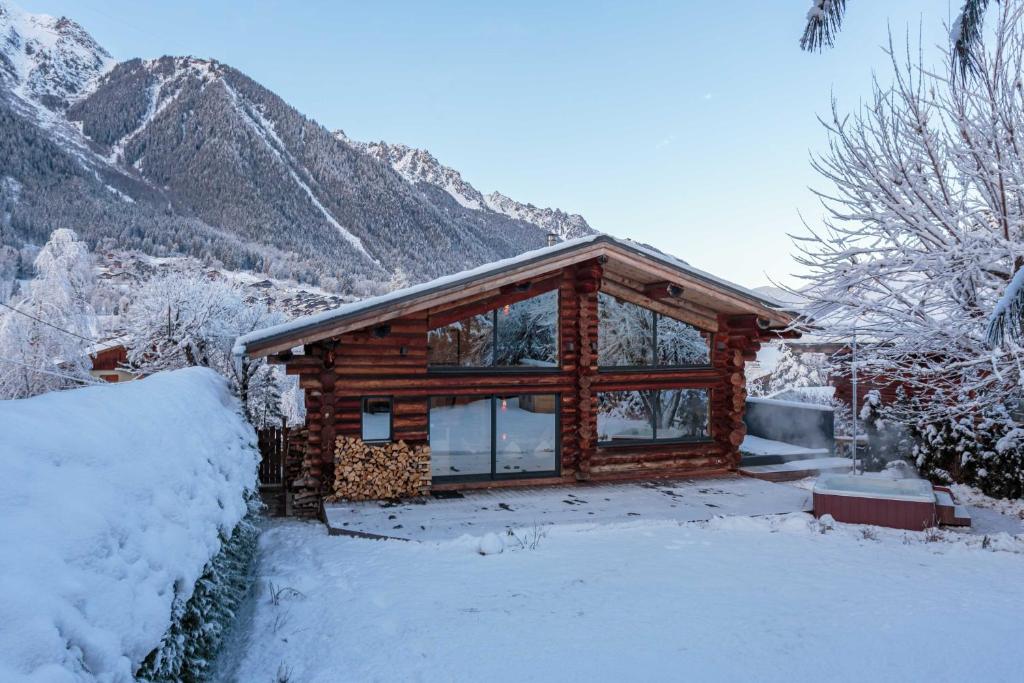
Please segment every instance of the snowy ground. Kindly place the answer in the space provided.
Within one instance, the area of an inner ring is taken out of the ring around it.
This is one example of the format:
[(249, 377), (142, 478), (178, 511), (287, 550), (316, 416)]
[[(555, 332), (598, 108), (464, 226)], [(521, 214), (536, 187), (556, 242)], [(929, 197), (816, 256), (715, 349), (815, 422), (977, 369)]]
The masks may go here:
[(398, 504), (370, 502), (327, 505), (326, 511), (329, 524), (333, 529), (417, 540), (451, 540), (463, 534), (483, 535), (488, 532), (503, 533), (511, 527), (559, 524), (603, 524), (642, 520), (683, 521), (707, 520), (717, 515), (756, 515), (775, 514), (811, 509), (811, 495), (807, 489), (774, 484), (751, 478), (734, 476), (711, 479), (636, 482), (564, 487), (513, 488), (463, 492), (462, 497), (454, 499), (425, 499)]
[(1024, 504), (998, 503), (966, 488), (955, 493), (970, 505), (976, 528), (918, 533), (848, 525), (821, 525), (806, 513), (748, 515), (802, 509), (807, 488), (743, 479), (483, 492), (422, 505), (333, 508), (335, 516), (357, 526), (423, 522), (426, 528), (404, 532), (421, 543), (329, 536), (324, 525), (291, 521), (270, 524), (262, 537), (256, 591), (241, 620), (232, 654), (223, 661), (224, 680), (271, 681), (280, 673), (293, 683), (326, 681), (599, 680), (654, 679), (796, 681), (813, 680), (1020, 680), (1016, 649), (1024, 590)]
[(293, 522), (271, 524), (262, 537), (258, 590), (239, 636), (244, 654), (229, 681), (272, 681), (279, 671), (294, 683), (329, 681), (718, 680), (800, 681), (821, 680), (1020, 681), (1019, 642), (1020, 607), (1024, 602), (1024, 537), (916, 533), (841, 525), (825, 530), (804, 512), (760, 518), (736, 517), (693, 523), (644, 521), (626, 524), (550, 526), (538, 540), (529, 529), (504, 538), (504, 553), (480, 555), (480, 547), (495, 546), (495, 537), (463, 537), (443, 542), (413, 543), (328, 536), (322, 524)]

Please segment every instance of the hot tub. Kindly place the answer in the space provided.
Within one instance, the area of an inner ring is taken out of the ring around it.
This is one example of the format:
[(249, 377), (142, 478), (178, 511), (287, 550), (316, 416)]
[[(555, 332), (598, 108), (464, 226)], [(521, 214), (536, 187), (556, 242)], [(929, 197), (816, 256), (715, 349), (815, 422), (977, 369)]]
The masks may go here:
[(938, 525), (935, 496), (931, 483), (921, 479), (891, 479), (852, 475), (821, 475), (815, 484), (813, 490), (813, 510), (816, 518), (829, 513), (837, 521), (849, 523), (866, 524), (912, 530), (921, 530)]

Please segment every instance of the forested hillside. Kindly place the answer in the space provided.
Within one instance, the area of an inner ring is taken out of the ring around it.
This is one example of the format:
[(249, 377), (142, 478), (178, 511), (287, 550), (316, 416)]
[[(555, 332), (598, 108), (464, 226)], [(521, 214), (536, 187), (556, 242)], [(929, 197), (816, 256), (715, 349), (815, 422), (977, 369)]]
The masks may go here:
[[(80, 26), (69, 20), (28, 14), (0, 1), (0, 243), (16, 248), (42, 244), (54, 228), (71, 227), (94, 248), (140, 249), (154, 255), (187, 254), (230, 269), (251, 270), (361, 295), (374, 292), (397, 272), (414, 282), (512, 255), (542, 245), (552, 225), (527, 213), (466, 206), (443, 186), (404, 177), (386, 161), (324, 128), (236, 69), (213, 60), (179, 57), (115, 62)], [(573, 220), (574, 235), (591, 231), (580, 217), (520, 204)]]

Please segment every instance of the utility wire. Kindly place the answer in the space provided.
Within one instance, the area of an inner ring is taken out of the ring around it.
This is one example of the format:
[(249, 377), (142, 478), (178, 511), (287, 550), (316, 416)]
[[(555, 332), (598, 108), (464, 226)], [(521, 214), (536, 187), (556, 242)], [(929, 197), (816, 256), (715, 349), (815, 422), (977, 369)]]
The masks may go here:
[(105, 383), (94, 380), (82, 378), (37, 368), (21, 362), (11, 359), (0, 357), (0, 362), (4, 362), (22, 367), (35, 372), (86, 384), (99, 385)]
[(0, 302), (0, 306), (25, 316), (31, 319), (72, 336), (90, 343), (95, 343), (96, 340), (88, 338), (60, 327), (34, 316), (6, 303)]

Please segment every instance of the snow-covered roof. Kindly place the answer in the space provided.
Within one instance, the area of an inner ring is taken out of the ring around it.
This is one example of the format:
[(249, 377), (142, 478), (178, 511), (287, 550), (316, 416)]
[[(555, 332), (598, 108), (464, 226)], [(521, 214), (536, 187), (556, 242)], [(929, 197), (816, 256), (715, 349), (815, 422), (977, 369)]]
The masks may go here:
[(602, 234), (597, 234), (559, 243), (470, 269), (382, 295), (343, 305), (331, 310), (299, 318), (240, 336), (236, 341), (234, 352), (237, 357), (245, 356), (255, 345), (265, 349), (279, 342), (294, 341), (296, 345), (332, 335), (321, 333), (325, 327), (343, 322), (345, 319), (397, 306), (420, 297), (463, 288), (469, 283), (500, 274), (506, 271), (540, 263), (597, 245), (613, 246), (642, 256), (679, 271), (683, 275), (703, 282), (757, 306), (777, 311), (788, 316), (793, 314), (783, 304), (771, 298), (698, 269), (679, 259), (643, 244)]

